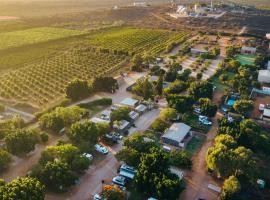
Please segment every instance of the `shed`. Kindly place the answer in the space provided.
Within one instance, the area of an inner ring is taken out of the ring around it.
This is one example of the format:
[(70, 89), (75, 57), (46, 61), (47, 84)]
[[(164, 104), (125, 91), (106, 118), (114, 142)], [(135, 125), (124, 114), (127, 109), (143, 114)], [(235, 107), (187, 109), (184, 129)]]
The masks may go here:
[(130, 126), (131, 125), (130, 122), (129, 122), (125, 120), (120, 120), (122, 121), (115, 121), (113, 125), (113, 128), (119, 130), (117, 131), (122, 131), (122, 132), (128, 129)]
[(138, 120), (139, 115), (140, 114), (134, 111), (132, 111), (129, 113), (129, 116), (134, 122), (137, 118)]
[(259, 70), (258, 79), (259, 82), (264, 83), (270, 83), (270, 70)]
[(270, 121), (270, 109), (265, 108), (263, 112), (263, 120), (268, 121)]
[(135, 108), (138, 104), (138, 100), (130, 98), (125, 98), (124, 100), (120, 102), (120, 104), (125, 106)]
[(255, 54), (257, 49), (254, 47), (243, 46), (241, 49), (241, 54), (254, 55)]
[(181, 147), (184, 148), (185, 146), (184, 140), (190, 133), (191, 127), (183, 123), (174, 123), (164, 134), (161, 138), (163, 142), (177, 147)]
[(201, 54), (208, 53), (208, 51), (203, 49), (201, 49), (191, 48), (190, 50), (192, 54)]
[(135, 112), (136, 111), (142, 114), (147, 110), (147, 107), (145, 105), (141, 104), (139, 105), (135, 108)]
[(108, 125), (109, 121), (107, 120), (106, 120), (96, 117), (94, 117), (89, 120), (95, 123), (107, 123)]

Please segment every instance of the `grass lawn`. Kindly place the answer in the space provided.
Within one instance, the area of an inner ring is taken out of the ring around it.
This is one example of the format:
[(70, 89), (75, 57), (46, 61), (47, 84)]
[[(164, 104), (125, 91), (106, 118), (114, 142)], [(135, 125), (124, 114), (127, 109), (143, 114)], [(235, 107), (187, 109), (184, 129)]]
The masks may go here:
[(195, 135), (187, 145), (186, 149), (189, 153), (193, 154), (197, 152), (198, 150), (202, 145), (206, 138), (205, 136), (201, 135)]
[(237, 60), (243, 65), (255, 65), (255, 56), (253, 55), (244, 55), (238, 54), (240, 55), (236, 55), (235, 59), (236, 57), (236, 61)]
[(97, 100), (87, 103), (77, 105), (82, 108), (88, 109), (89, 111), (89, 117), (93, 117), (94, 116), (98, 113), (104, 110), (110, 106), (112, 104), (106, 103), (104, 103), (101, 101), (105, 99), (101, 99)]
[(186, 115), (183, 117), (183, 119), (184, 117), (183, 122), (190, 126), (194, 129), (201, 132), (206, 133), (207, 133), (210, 127), (210, 126), (205, 125), (201, 124), (198, 120), (198, 116), (192, 113), (190, 113)]
[[(219, 78), (220, 75), (216, 76), (215, 75), (212, 79), (212, 83), (218, 88), (215, 88), (219, 91), (223, 92), (225, 89), (229, 87), (227, 84), (220, 81)], [(228, 76), (228, 81), (234, 79), (232, 78), (236, 75), (234, 73), (230, 72), (224, 72), (223, 74), (229, 75)]]

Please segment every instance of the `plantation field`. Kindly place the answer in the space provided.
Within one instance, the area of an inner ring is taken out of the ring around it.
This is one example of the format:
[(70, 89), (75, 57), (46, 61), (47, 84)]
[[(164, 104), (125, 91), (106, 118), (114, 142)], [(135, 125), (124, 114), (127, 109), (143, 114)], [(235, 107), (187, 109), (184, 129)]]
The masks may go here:
[(9, 49), (0, 50), (0, 73), (5, 73), (5, 72), (20, 68), (27, 64), (34, 62), (43, 58), (53, 56), (59, 52), (70, 48), (70, 47), (75, 45), (79, 43), (84, 44), (86, 41), (84, 35), (78, 35), (80, 36), (76, 36), (67, 38), (63, 38), (51, 41), (44, 42), (40, 43), (31, 44)]
[(130, 28), (124, 28), (120, 29), (115, 29), (103, 32), (89, 37), (90, 44), (99, 47), (112, 50), (119, 50), (127, 52), (130, 54), (147, 52), (153, 55), (157, 54), (165, 50), (168, 45), (173, 42), (181, 42), (187, 38), (188, 34), (183, 32), (175, 32), (163, 30), (142, 29)]
[(43, 27), (41, 28), (35, 28), (23, 30), (8, 32), (4, 32), (0, 33), (0, 50), (17, 47), (25, 45), (33, 44), (54, 40), (62, 38), (65, 38), (78, 35), (84, 34), (87, 32), (77, 30), (73, 30), (58, 28), (47, 27)]
[(23, 103), (27, 103), (34, 107), (43, 108), (53, 104), (64, 96), (64, 90), (67, 83), (75, 78), (79, 78), (87, 80), (99, 75), (111, 74), (125, 59), (125, 56), (115, 55), (107, 53), (101, 53), (92, 47), (84, 45), (77, 45), (52, 57), (42, 59), (18, 69), (0, 76), (0, 96), (5, 100), (9, 100)]

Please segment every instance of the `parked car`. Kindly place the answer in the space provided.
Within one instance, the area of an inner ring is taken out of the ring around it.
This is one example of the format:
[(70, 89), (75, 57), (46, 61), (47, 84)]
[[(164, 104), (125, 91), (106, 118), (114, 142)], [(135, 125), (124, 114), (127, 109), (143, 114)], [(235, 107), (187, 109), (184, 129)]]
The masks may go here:
[(89, 160), (93, 160), (93, 156), (92, 155), (87, 153), (83, 153), (82, 156), (89, 159)]
[(93, 199), (94, 200), (102, 200), (102, 197), (98, 194), (94, 194)]
[(201, 109), (197, 107), (196, 108), (195, 107), (193, 111), (195, 112), (193, 113), (200, 114), (201, 114)]
[(122, 140), (123, 138), (124, 137), (120, 134), (116, 132), (113, 132), (112, 135), (115, 136), (118, 140)]
[(125, 164), (122, 164), (120, 168), (120, 170), (123, 170), (128, 172), (131, 173), (135, 174), (136, 172), (135, 168)]
[(112, 182), (117, 185), (120, 186), (124, 187), (126, 183), (126, 179), (122, 176), (117, 176), (113, 178)]
[(108, 154), (108, 152), (109, 152), (107, 148), (99, 144), (96, 144), (95, 146), (95, 150), (103, 154)]
[(199, 116), (199, 122), (200, 122), (205, 125), (212, 125), (212, 122), (208, 120), (208, 117), (200, 115)]
[(105, 134), (104, 137), (105, 141), (106, 139), (111, 141), (115, 143), (119, 142), (118, 141), (118, 138), (112, 134), (110, 132), (109, 134)]
[(169, 152), (171, 152), (171, 148), (167, 146), (163, 145), (162, 147), (164, 151)]

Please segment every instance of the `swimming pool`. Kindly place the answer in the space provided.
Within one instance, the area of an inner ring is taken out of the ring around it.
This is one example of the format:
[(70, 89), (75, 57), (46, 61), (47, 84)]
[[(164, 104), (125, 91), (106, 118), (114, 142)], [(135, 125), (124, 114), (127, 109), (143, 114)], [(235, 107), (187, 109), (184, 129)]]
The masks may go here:
[(231, 100), (231, 99), (227, 101), (227, 105), (229, 106), (233, 106), (235, 102), (235, 100)]

